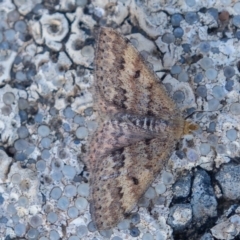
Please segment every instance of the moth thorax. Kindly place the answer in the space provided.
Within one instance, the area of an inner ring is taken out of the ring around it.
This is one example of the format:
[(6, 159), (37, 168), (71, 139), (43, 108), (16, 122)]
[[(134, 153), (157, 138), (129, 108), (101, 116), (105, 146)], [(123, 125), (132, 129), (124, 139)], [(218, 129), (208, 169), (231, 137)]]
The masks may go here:
[(188, 121), (186, 121), (185, 120), (184, 125), (183, 135), (189, 134), (198, 129), (200, 127), (196, 124)]

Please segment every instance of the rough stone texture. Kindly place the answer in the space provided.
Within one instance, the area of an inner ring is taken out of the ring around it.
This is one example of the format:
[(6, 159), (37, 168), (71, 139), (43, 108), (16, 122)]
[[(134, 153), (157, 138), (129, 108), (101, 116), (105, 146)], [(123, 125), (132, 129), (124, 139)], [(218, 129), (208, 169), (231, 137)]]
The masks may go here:
[(173, 231), (178, 231), (176, 232), (182, 231), (191, 223), (192, 217), (192, 209), (190, 204), (177, 204), (170, 208), (170, 210), (168, 220), (168, 224), (175, 230)]
[(223, 196), (225, 199), (234, 200), (239, 200), (240, 198), (240, 165), (236, 165), (236, 164), (231, 163), (229, 164), (224, 164), (221, 168), (215, 175), (215, 177), (219, 184), (221, 188), (223, 195)]
[(197, 225), (200, 226), (205, 223), (210, 218), (216, 217), (217, 215), (217, 202), (213, 188), (211, 185), (211, 181), (209, 176), (206, 171), (205, 171), (199, 168), (194, 175), (194, 177), (192, 189), (192, 193), (191, 202), (193, 213), (193, 218)]
[(175, 199), (184, 198), (188, 197), (190, 193), (191, 187), (191, 175), (192, 174), (188, 173), (184, 176), (181, 176), (173, 185), (173, 196)]

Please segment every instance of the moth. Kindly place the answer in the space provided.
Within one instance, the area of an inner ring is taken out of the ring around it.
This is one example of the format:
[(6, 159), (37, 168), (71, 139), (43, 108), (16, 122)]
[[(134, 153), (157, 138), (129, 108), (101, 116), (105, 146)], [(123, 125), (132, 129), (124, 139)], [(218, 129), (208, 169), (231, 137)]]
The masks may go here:
[(122, 36), (116, 31), (110, 28), (100, 28), (95, 55), (95, 61), (94, 106), (99, 115), (99, 123), (98, 128), (90, 140), (87, 160), (90, 173), (91, 193), (92, 200), (91, 205), (91, 210), (92, 218), (99, 230), (108, 229), (117, 225), (117, 223), (126, 217), (136, 205), (139, 200), (162, 169), (174, 149), (176, 142), (179, 141), (182, 135), (191, 131), (192, 126), (189, 122), (185, 121), (181, 113), (174, 102), (160, 83), (154, 71), (150, 69), (142, 57), (132, 45), (128, 39)]

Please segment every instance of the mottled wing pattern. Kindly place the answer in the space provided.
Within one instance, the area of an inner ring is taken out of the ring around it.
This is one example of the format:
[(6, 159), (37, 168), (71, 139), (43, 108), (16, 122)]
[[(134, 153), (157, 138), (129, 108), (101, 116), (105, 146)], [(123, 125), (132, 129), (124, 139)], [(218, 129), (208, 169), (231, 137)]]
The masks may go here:
[(128, 40), (113, 30), (108, 28), (102, 28), (100, 31), (96, 53), (95, 64), (95, 107), (101, 116), (101, 121), (97, 130), (90, 142), (88, 157), (88, 165), (91, 177), (92, 217), (99, 230), (113, 227), (130, 212), (147, 189), (161, 169), (168, 158), (175, 144), (180, 138), (183, 132), (184, 125), (184, 121), (175, 104), (167, 94), (164, 89), (157, 81), (156, 75), (152, 72), (134, 47), (130, 44)]
[(93, 219), (96, 224), (98, 229), (107, 229), (115, 226), (120, 221), (129, 214), (162, 168), (165, 162), (169, 157), (169, 155), (175, 145), (175, 141), (171, 137), (167, 139), (155, 138), (138, 142), (131, 145), (114, 151), (102, 158), (100, 158), (94, 173), (92, 188), (93, 205), (92, 214)]
[(132, 45), (130, 44), (128, 39), (123, 37), (118, 33), (112, 29), (108, 28), (101, 28), (99, 35), (95, 61), (95, 83), (97, 102), (98, 102), (97, 107), (101, 107), (101, 112), (110, 112), (111, 110), (120, 111), (129, 111), (136, 114), (143, 115), (152, 115), (162, 117), (166, 117), (170, 114), (176, 114), (178, 111), (175, 104), (168, 95), (163, 87), (157, 82), (158, 80), (153, 71), (147, 66), (142, 57)]

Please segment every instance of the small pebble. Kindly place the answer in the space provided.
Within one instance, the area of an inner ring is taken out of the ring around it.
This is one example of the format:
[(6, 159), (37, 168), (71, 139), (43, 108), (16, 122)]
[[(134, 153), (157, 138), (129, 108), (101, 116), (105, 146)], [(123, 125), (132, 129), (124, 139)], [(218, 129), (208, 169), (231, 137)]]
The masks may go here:
[(14, 142), (14, 146), (17, 151), (22, 151), (26, 150), (29, 146), (29, 144), (26, 140), (22, 139), (19, 139)]
[(77, 209), (81, 211), (85, 210), (88, 205), (88, 201), (84, 198), (82, 197), (78, 197), (75, 201), (75, 205)]
[(44, 160), (40, 160), (36, 162), (36, 169), (41, 172), (43, 172), (45, 170), (46, 166), (46, 162)]
[(36, 239), (38, 237), (39, 233), (39, 231), (38, 230), (34, 228), (30, 228), (27, 233), (27, 236), (29, 240), (34, 239)]
[(226, 82), (225, 89), (230, 92), (231, 91), (233, 90), (234, 81), (230, 79), (231, 80), (227, 80)]
[(118, 226), (117, 226), (119, 230), (127, 230), (130, 226), (130, 220), (129, 219), (125, 219), (118, 223)]
[(57, 207), (62, 210), (65, 211), (67, 210), (70, 203), (68, 198), (65, 196), (63, 196), (59, 198), (57, 203)]
[(229, 79), (230, 78), (234, 76), (235, 75), (235, 71), (233, 67), (229, 66), (226, 66), (223, 71), (224, 71), (224, 76)]
[(211, 146), (216, 146), (216, 145), (218, 141), (218, 137), (216, 135), (212, 134), (210, 134), (207, 138), (208, 141)]
[(217, 54), (221, 53), (220, 52), (219, 48), (217, 47), (212, 47), (211, 49), (212, 53)]
[(209, 133), (212, 133), (216, 131), (216, 123), (214, 122), (210, 122), (209, 126), (207, 130)]
[(111, 239), (114, 240), (123, 240), (121, 237), (115, 236)]
[(58, 215), (54, 212), (49, 212), (47, 215), (47, 221), (53, 224), (54, 223), (58, 220)]
[(200, 83), (201, 82), (203, 78), (203, 74), (200, 72), (196, 74), (194, 78), (194, 82), (196, 83)]
[(172, 67), (170, 71), (171, 71), (171, 74), (177, 74), (181, 73), (182, 69), (181, 66), (177, 65), (176, 65), (172, 66)]
[(209, 100), (208, 101), (208, 111), (214, 111), (218, 110), (218, 109), (220, 105), (220, 104), (219, 100), (218, 100), (214, 98), (213, 98)]
[(189, 161), (192, 162), (196, 162), (199, 158), (198, 154), (197, 153), (194, 149), (188, 148), (186, 152), (186, 156)]
[(88, 226), (87, 226), (89, 231), (92, 232), (98, 231), (97, 230), (97, 228), (94, 222), (92, 221), (90, 222), (89, 222)]
[[(0, 217), (0, 224), (4, 224), (5, 225), (8, 221), (8, 220), (5, 216), (1, 216), (3, 217)], [(6, 239), (6, 238), (5, 237), (5, 239)]]
[(211, 47), (209, 43), (210, 42), (201, 42), (199, 48), (202, 53), (208, 53), (210, 51)]
[(0, 194), (0, 205), (2, 205), (4, 201), (4, 199), (1, 193)]
[(178, 27), (174, 29), (173, 32), (174, 36), (177, 38), (182, 38), (182, 37), (184, 34), (184, 32), (182, 28), (180, 27)]
[(218, 154), (225, 154), (226, 150), (226, 146), (223, 144), (219, 144), (216, 146), (216, 150)]
[(199, 62), (201, 67), (205, 70), (207, 70), (207, 69), (212, 67), (213, 65), (213, 60), (211, 58), (206, 57), (202, 58)]
[(53, 180), (56, 181), (61, 181), (61, 180), (63, 177), (63, 175), (61, 171), (55, 170), (51, 175)]
[(201, 155), (205, 156), (209, 153), (211, 149), (210, 150), (210, 145), (207, 143), (203, 143), (200, 145), (200, 149)]
[(175, 38), (173, 34), (169, 33), (165, 33), (162, 37), (162, 41), (165, 43), (170, 44), (174, 42), (175, 40)]
[(77, 208), (73, 206), (69, 208), (68, 209), (67, 213), (69, 217), (73, 219), (78, 217), (79, 213)]
[(232, 20), (233, 25), (239, 28), (240, 28), (240, 15), (237, 15), (233, 17)]
[(99, 231), (100, 235), (104, 237), (105, 238), (110, 239), (111, 236), (113, 232), (112, 229), (105, 229), (107, 230), (103, 230)]
[(60, 240), (60, 238), (59, 234), (56, 230), (52, 230), (49, 232), (49, 236), (50, 240)]
[(165, 205), (166, 199), (165, 197), (161, 196), (156, 196), (153, 200), (153, 204), (156, 205)]
[(77, 114), (70, 108), (72, 107), (68, 107), (64, 109), (63, 113), (66, 118), (75, 118), (73, 117)]
[(19, 138), (27, 138), (29, 134), (29, 133), (28, 129), (24, 126), (20, 126), (17, 131)]
[(148, 198), (144, 197), (140, 198), (140, 199), (138, 203), (138, 206), (141, 207), (148, 207), (150, 202), (150, 200)]
[(217, 74), (218, 74), (216, 70), (213, 68), (208, 68), (205, 73), (207, 78), (210, 80), (215, 80), (217, 78)]
[(27, 31), (27, 24), (22, 20), (18, 20), (20, 21), (15, 22), (14, 27), (15, 30), (21, 33), (23, 33)]
[(48, 149), (44, 149), (41, 153), (41, 158), (45, 160), (49, 159), (51, 155)]
[(86, 46), (84, 46), (81, 50), (81, 55), (85, 57), (93, 58), (94, 54), (94, 50), (92, 46), (88, 45)]
[(234, 103), (232, 104), (231, 104), (230, 108), (230, 112), (234, 115), (239, 115), (240, 113), (240, 104), (238, 103)]
[(235, 129), (231, 129), (227, 131), (226, 134), (227, 138), (231, 141), (235, 141), (237, 137), (237, 131)]
[(8, 21), (13, 22), (15, 22), (19, 19), (20, 15), (17, 10), (12, 10), (14, 11), (8, 12)]
[(14, 103), (15, 99), (15, 95), (11, 92), (7, 92), (3, 94), (3, 101), (6, 105), (10, 105)]
[(46, 137), (42, 138), (42, 139), (40, 143), (43, 148), (50, 148), (50, 146), (52, 142), (52, 140), (50, 138)]
[(163, 183), (159, 183), (159, 184), (155, 186), (155, 190), (157, 193), (158, 194), (162, 194), (166, 191), (166, 187)]
[(69, 237), (68, 240), (79, 240), (81, 239), (77, 236), (76, 236), (73, 235)]
[(233, 7), (234, 11), (238, 14), (240, 14), (240, 2), (236, 2)]
[(50, 130), (48, 126), (46, 125), (40, 125), (38, 128), (38, 134), (42, 137), (46, 137), (50, 134)]
[(93, 108), (91, 107), (89, 107), (85, 109), (84, 112), (85, 116), (91, 116), (93, 113)]
[(71, 129), (69, 124), (67, 123), (63, 123), (63, 125), (62, 125), (65, 132), (70, 132)]
[(17, 203), (19, 204), (17, 205), (25, 208), (27, 208), (29, 203), (28, 198), (24, 196), (20, 196), (18, 199)]
[(140, 215), (137, 213), (132, 213), (131, 218), (130, 218), (132, 223), (135, 225), (139, 223), (140, 223)]
[(16, 152), (14, 155), (14, 159), (17, 161), (22, 161), (26, 160), (27, 156), (25, 153), (21, 152)]
[(70, 198), (75, 196), (77, 194), (77, 190), (76, 186), (70, 184), (66, 186), (65, 186), (64, 190), (64, 194), (68, 197)]
[(86, 138), (88, 135), (88, 131), (86, 127), (79, 127), (76, 131), (76, 137), (80, 139)]
[(187, 43), (183, 43), (185, 44), (182, 44), (183, 51), (186, 53), (190, 53), (191, 51), (191, 45)]
[(25, 224), (21, 223), (19, 223), (15, 225), (14, 227), (14, 231), (16, 235), (16, 236), (21, 237), (26, 233), (26, 228)]
[(153, 187), (149, 187), (145, 193), (144, 196), (149, 199), (153, 199), (156, 195), (155, 189)]
[(82, 126), (85, 124), (85, 118), (79, 115), (76, 115), (74, 118), (74, 122), (79, 125)]
[(14, 41), (16, 33), (15, 30), (11, 29), (7, 29), (7, 31), (6, 29), (4, 33), (5, 39), (9, 42), (10, 42)]
[(223, 87), (218, 85), (215, 85), (213, 88), (212, 92), (214, 97), (219, 100), (222, 100), (225, 96), (226, 95)]
[(9, 203), (7, 206), (7, 210), (6, 208), (8, 214), (11, 216), (14, 216), (12, 215), (16, 214), (17, 211), (13, 203)]
[(142, 237), (142, 240), (154, 240), (154, 236), (153, 238), (152, 234), (148, 233), (144, 233)]
[(207, 95), (207, 89), (205, 85), (201, 85), (203, 86), (198, 86), (196, 90), (196, 95), (200, 97), (205, 98)]
[(39, 215), (35, 215), (31, 217), (29, 221), (29, 224), (34, 228), (36, 228), (42, 225), (42, 219)]
[(85, 225), (81, 225), (76, 228), (76, 232), (77, 236), (81, 238), (85, 237), (88, 233), (88, 230), (86, 226)]
[(130, 235), (133, 237), (138, 237), (140, 234), (140, 232), (138, 228), (136, 227), (132, 227), (130, 230)]
[(179, 27), (181, 22), (183, 19), (182, 15), (178, 13), (176, 13), (172, 15), (171, 18), (171, 23), (173, 27)]
[(198, 16), (196, 12), (187, 12), (185, 15), (185, 19), (188, 24), (192, 25), (196, 23), (197, 21), (198, 23), (199, 18), (198, 20)]
[(14, 184), (18, 184), (21, 180), (21, 175), (18, 173), (14, 173), (16, 174), (13, 174), (11, 178), (11, 182)]
[(73, 179), (76, 174), (76, 170), (73, 166), (65, 165), (64, 165), (62, 169), (62, 171), (65, 177), (69, 179)]
[(196, 0), (185, 0), (186, 4), (190, 7), (191, 7), (195, 6), (196, 2)]
[(185, 100), (185, 96), (184, 92), (183, 92), (179, 90), (178, 89), (175, 93), (174, 91), (173, 98), (175, 101), (175, 102), (180, 103), (184, 101)]
[(50, 195), (51, 198), (56, 200), (60, 198), (62, 194), (62, 191), (60, 187), (55, 187), (51, 190)]
[(80, 185), (79, 183), (78, 190), (78, 194), (84, 197), (88, 197), (89, 196), (90, 188), (88, 183), (81, 183)]
[(29, 104), (27, 100), (23, 98), (19, 98), (18, 102), (18, 106), (20, 110), (24, 110), (28, 108), (29, 106)]
[(173, 177), (172, 173), (164, 171), (162, 175), (162, 180), (165, 185), (168, 185), (172, 183), (173, 181)]
[(43, 115), (41, 113), (37, 113), (34, 117), (35, 124), (36, 123), (42, 123), (43, 119)]
[(187, 82), (189, 80), (188, 73), (187, 75), (186, 71), (183, 70), (178, 76), (178, 80), (181, 82)]

